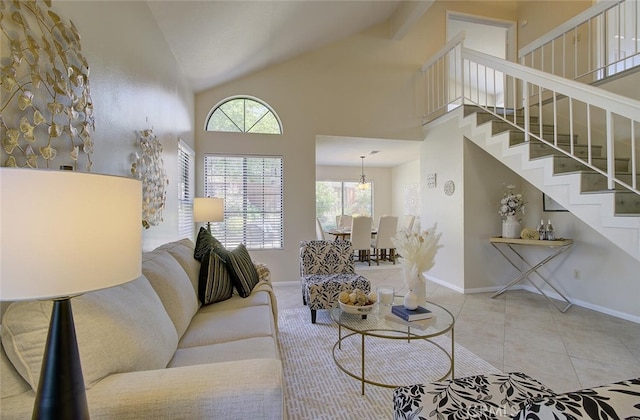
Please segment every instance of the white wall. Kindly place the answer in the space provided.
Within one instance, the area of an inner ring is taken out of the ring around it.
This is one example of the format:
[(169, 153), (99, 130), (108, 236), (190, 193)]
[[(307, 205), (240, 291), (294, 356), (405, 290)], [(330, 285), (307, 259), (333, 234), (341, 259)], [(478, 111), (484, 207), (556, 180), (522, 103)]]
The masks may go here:
[(177, 238), (177, 201), (178, 193), (177, 142), (179, 137), (194, 147), (193, 126), (194, 102), (193, 94), (153, 18), (145, 2), (103, 2), (54, 1), (52, 9), (65, 21), (72, 20), (81, 35), (82, 50), (90, 65), (90, 87), (96, 115), (96, 130), (92, 135), (95, 145), (93, 173), (129, 176), (135, 152), (140, 151), (137, 132), (151, 127), (164, 148), (163, 160), (170, 181), (167, 191), (167, 199), (163, 223), (143, 231), (143, 248), (149, 250), (160, 244)]
[(522, 178), (481, 149), (471, 141), (465, 139), (463, 143), (464, 163), (464, 240), (465, 292), (479, 292), (499, 289), (518, 274), (516, 270), (510, 266), (488, 240), (491, 237), (501, 236), (501, 218), (498, 212), (498, 204), (502, 198), (507, 185), (515, 185), (515, 192), (522, 192)]
[[(458, 291), (464, 291), (465, 284), (464, 247), (463, 147), (463, 137), (457, 133), (457, 121), (446, 116), (439, 120), (437, 124), (432, 124), (425, 128), (425, 138), (421, 152), (421, 179), (426, 180), (428, 173), (436, 173), (437, 184), (435, 188), (429, 188), (425, 182), (421, 183), (421, 228), (426, 229), (437, 223), (437, 231), (443, 233), (440, 242), (443, 246), (437, 253), (435, 265), (429, 272), (427, 276), (431, 280), (444, 284)], [(445, 195), (443, 187), (447, 180), (452, 180), (456, 186), (456, 190), (452, 196)]]
[[(524, 218), (523, 226), (534, 227), (539, 223), (540, 219), (551, 220), (555, 228), (557, 236), (574, 239), (574, 246), (571, 250), (559, 257), (541, 270), (544, 275), (548, 275), (555, 287), (567, 295), (577, 304), (620, 317), (640, 322), (640, 307), (637, 300), (640, 293), (640, 263), (627, 254), (572, 214), (567, 212), (543, 212), (541, 192), (525, 181), (523, 190), (527, 198), (527, 212)], [(524, 255), (532, 260), (541, 257), (540, 252), (529, 251)]]
[[(391, 214), (402, 216), (411, 212), (406, 208), (412, 206), (406, 202), (406, 192), (407, 188), (411, 188), (418, 185), (418, 193), (417, 198), (420, 199), (419, 188), (422, 183), (427, 181), (421, 181), (420, 164), (420, 159), (415, 160), (401, 165), (396, 166), (391, 169), (391, 182), (392, 180), (391, 195), (392, 209)], [(417, 216), (418, 214), (413, 214)]]

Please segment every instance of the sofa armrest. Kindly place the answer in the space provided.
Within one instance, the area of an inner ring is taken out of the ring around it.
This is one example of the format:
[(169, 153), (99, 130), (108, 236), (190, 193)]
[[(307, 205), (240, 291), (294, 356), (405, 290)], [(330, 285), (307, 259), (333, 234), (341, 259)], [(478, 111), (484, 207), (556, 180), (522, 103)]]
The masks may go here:
[(156, 418), (181, 418), (198, 419), (221, 418), (284, 418), (284, 387), (281, 362), (276, 359), (250, 359), (246, 360), (207, 364), (155, 370), (124, 373), (111, 375), (95, 385), (87, 394), (91, 415), (95, 418), (135, 418), (145, 419)]
[(254, 266), (258, 275), (259, 281), (264, 281), (268, 283), (271, 283), (271, 275), (270, 270), (266, 264), (258, 262), (253, 262)]

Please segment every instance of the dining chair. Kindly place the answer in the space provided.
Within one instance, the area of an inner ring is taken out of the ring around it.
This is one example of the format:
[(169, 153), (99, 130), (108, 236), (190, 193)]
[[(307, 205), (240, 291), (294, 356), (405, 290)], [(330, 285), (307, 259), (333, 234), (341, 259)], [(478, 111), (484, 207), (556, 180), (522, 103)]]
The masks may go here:
[(352, 216), (350, 215), (340, 215), (336, 216), (336, 228), (340, 230), (341, 229), (345, 230), (350, 228), (351, 226)]
[(358, 260), (362, 262), (367, 261), (370, 266), (371, 264), (371, 243), (372, 221), (372, 217), (366, 216), (360, 216), (356, 217), (352, 217), (350, 238), (354, 251), (358, 251)]
[(321, 223), (319, 219), (316, 216), (316, 239), (319, 240), (325, 240), (325, 233)]
[(373, 249), (373, 255), (378, 266), (380, 261), (387, 259), (395, 264), (395, 246), (392, 241), (392, 238), (397, 234), (398, 221), (398, 217), (394, 216), (381, 216), (379, 222), (377, 229), (377, 232), (374, 238), (371, 242), (371, 246)]

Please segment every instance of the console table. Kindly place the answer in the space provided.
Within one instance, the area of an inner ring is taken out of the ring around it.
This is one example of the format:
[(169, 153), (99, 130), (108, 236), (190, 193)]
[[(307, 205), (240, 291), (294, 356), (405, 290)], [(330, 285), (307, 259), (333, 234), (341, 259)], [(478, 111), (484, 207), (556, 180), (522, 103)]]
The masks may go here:
[[(573, 305), (566, 296), (555, 287), (543, 276), (537, 271), (550, 261), (571, 248), (573, 245), (573, 239), (560, 239), (551, 241), (545, 240), (513, 239), (498, 237), (493, 237), (489, 239), (492, 246), (515, 268), (520, 271), (520, 275), (514, 279), (500, 290), (491, 296), (492, 299), (500, 295), (516, 284), (525, 279), (527, 280), (561, 312), (564, 313)], [(535, 264), (530, 263), (514, 248), (517, 246), (530, 247), (534, 246), (548, 248), (551, 254)], [(560, 306), (528, 277), (533, 274), (535, 274), (540, 278), (559, 295), (566, 304), (564, 307)], [(516, 262), (523, 262), (527, 269), (523, 269)], [(505, 252), (506, 248), (512, 251), (511, 257)]]

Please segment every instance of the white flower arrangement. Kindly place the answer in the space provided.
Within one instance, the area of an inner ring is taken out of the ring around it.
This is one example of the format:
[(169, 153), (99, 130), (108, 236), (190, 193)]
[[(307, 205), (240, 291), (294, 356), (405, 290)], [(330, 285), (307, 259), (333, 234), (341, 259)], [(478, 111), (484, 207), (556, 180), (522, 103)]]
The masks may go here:
[(521, 212), (524, 214), (525, 210), (525, 203), (523, 195), (514, 193), (515, 185), (508, 185), (500, 202), (499, 208), (498, 212), (501, 217), (514, 216)]
[[(400, 255), (399, 261), (405, 271), (405, 280), (408, 281), (421, 278), (421, 274), (431, 269), (434, 265), (437, 252), (443, 246), (439, 243), (442, 233), (436, 233), (437, 224), (434, 224), (432, 227), (419, 233), (407, 231), (400, 231), (391, 239), (396, 248), (396, 252)], [(412, 284), (406, 284), (410, 289), (414, 289)]]

